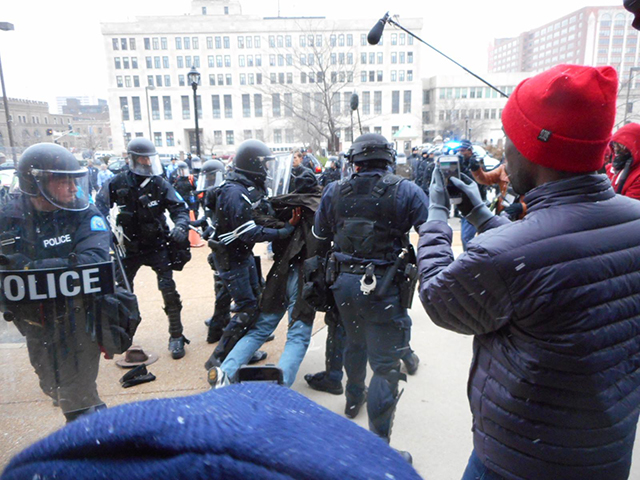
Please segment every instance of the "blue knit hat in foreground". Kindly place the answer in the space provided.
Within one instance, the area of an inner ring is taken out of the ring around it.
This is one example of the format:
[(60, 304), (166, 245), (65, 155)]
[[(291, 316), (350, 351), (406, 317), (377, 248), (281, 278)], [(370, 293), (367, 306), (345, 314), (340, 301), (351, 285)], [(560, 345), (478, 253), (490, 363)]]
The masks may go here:
[(31, 478), (86, 479), (224, 479), (420, 479), (416, 471), (382, 440), (350, 421), (329, 411), (289, 388), (269, 384), (239, 384), (193, 396), (152, 400), (119, 406), (79, 419), (31, 446), (14, 457), (2, 475), (2, 480)]

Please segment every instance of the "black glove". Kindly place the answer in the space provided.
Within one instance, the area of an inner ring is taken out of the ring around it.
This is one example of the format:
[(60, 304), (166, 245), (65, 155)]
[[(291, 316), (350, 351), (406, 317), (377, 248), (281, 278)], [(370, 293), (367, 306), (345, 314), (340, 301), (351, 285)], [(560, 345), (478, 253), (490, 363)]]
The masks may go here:
[(0, 255), (0, 268), (6, 270), (23, 270), (27, 265), (31, 263), (31, 259), (25, 255), (20, 253), (16, 253), (14, 254), (4, 255)]
[(518, 219), (522, 214), (524, 210), (524, 208), (522, 204), (518, 202), (510, 205), (504, 208), (504, 212), (508, 214), (510, 217)]
[(480, 169), (481, 167), (480, 163), (475, 157), (471, 157), (469, 160), (469, 167), (471, 171), (476, 171)]
[(464, 216), (466, 220), (478, 229), (494, 215), (485, 204), (481, 196), (479, 189), (478, 184), (465, 174), (461, 174), (461, 179), (454, 177), (449, 178), (451, 182), (462, 194), (462, 201), (458, 206), (460, 213)]
[(204, 230), (204, 231), (202, 235), (203, 240), (207, 241), (210, 237), (214, 234), (215, 230), (213, 227), (209, 226)]
[(190, 225), (197, 228), (202, 228), (206, 226), (207, 226), (207, 220), (204, 216), (203, 218), (196, 220), (190, 221), (189, 224)]
[(181, 225), (176, 225), (172, 230), (170, 233), (170, 238), (177, 243), (184, 243), (187, 239), (188, 237), (187, 232), (185, 227)]

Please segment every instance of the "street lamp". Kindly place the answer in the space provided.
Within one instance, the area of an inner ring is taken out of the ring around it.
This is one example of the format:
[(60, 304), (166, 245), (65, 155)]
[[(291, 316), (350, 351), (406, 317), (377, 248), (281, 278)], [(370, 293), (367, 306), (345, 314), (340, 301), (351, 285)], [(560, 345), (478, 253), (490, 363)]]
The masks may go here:
[(193, 89), (194, 105), (195, 124), (196, 148), (196, 152), (199, 158), (200, 154), (200, 142), (199, 135), (198, 116), (197, 93), (196, 95), (198, 84), (199, 86), (201, 76), (199, 72), (193, 66), (188, 74), (188, 80)]
[(149, 133), (149, 140), (153, 142), (153, 139), (151, 125), (150, 104), (148, 92), (150, 90), (155, 90), (155, 86), (153, 85), (147, 85), (149, 86), (145, 86), (145, 90), (147, 106), (148, 125)]
[(623, 126), (627, 124), (627, 116), (629, 112), (629, 101), (630, 89), (633, 77), (634, 70), (635, 72), (640, 71), (640, 67), (631, 67), (629, 73), (629, 78), (627, 87), (627, 91), (625, 107), (625, 113), (623, 122)]
[[(14, 163), (14, 167), (17, 168), (17, 158), (14, 146), (12, 130), (7, 96), (6, 93), (3, 73), (2, 68), (1, 59), (0, 62), (0, 81), (2, 88), (3, 101), (4, 105), (9, 141), (9, 146), (11, 150)], [(0, 22), (0, 30), (5, 31), (10, 31), (14, 30), (14, 25), (8, 22)]]

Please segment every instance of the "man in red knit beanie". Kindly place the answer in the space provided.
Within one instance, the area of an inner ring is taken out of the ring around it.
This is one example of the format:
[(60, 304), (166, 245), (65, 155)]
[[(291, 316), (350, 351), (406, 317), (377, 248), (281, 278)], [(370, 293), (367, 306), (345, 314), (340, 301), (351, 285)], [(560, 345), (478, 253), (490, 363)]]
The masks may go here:
[(616, 193), (640, 200), (640, 125), (636, 123), (631, 123), (622, 127), (613, 135), (612, 140), (614, 155), (612, 163), (607, 166), (606, 172)]
[(448, 194), (439, 170), (432, 177), (429, 218), (421, 227), (418, 254), (421, 300), (433, 323), (456, 332), (474, 336), (474, 356), (467, 390), (473, 417), (474, 449), (462, 479), (625, 479), (629, 475), (640, 402), (640, 202), (615, 194), (606, 176), (597, 174), (609, 145), (614, 122), (618, 81), (614, 68), (560, 65), (519, 83), (501, 115), (506, 138), (506, 169), (515, 191), (524, 196), (528, 215), (514, 223), (492, 214), (482, 202), (475, 182), (451, 180), (463, 192), (466, 218), (481, 234), (469, 243), (467, 252), (454, 259), (450, 246), (452, 233), (448, 224)]

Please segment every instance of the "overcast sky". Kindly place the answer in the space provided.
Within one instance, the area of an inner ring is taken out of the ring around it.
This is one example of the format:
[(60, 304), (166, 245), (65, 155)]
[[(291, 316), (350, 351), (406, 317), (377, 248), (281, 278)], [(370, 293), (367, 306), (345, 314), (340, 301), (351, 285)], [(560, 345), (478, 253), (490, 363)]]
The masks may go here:
[[(100, 23), (132, 19), (136, 16), (189, 13), (191, 0), (58, 0), (15, 1), (5, 0), (0, 15), (0, 21), (13, 23), (16, 31), (0, 33), (0, 52), (8, 96), (49, 102), (51, 111), (55, 111), (55, 96), (90, 95), (106, 99), (107, 78)], [(371, 26), (388, 10), (399, 18), (422, 17), (424, 22), (423, 39), (477, 73), (485, 73), (487, 66), (487, 48), (494, 38), (509, 37), (541, 25), (586, 6), (622, 5), (622, 0), (601, 0), (596, 3), (587, 3), (583, 0), (538, 0), (534, 2), (521, 2), (514, 0), (434, 0), (394, 2), (390, 0), (371, 0), (352, 2), (341, 0), (325, 0), (314, 2), (306, 0), (280, 0), (280, 15), (285, 16), (324, 16), (328, 18), (371, 18)], [(243, 13), (263, 16), (278, 16), (278, 0), (245, 0), (241, 2)], [(429, 74), (458, 72), (457, 67), (442, 62), (436, 53), (427, 52), (423, 58)]]

